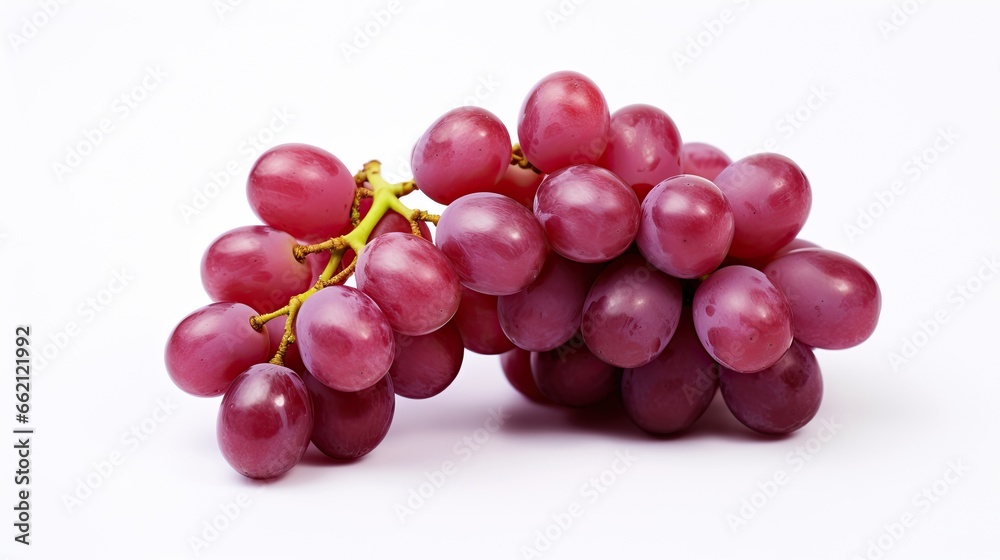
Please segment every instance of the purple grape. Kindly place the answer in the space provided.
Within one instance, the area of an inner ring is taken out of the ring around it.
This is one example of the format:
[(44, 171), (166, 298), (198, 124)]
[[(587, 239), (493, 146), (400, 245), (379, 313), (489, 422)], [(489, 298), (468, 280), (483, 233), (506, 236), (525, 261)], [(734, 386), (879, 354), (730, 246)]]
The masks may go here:
[(247, 195), (252, 209), (263, 222), (306, 242), (318, 242), (338, 235), (350, 225), (350, 213), (356, 189), (353, 175), (339, 159), (322, 149), (304, 144), (283, 144), (267, 150), (255, 162), (250, 172), (247, 184)]
[(272, 478), (288, 471), (300, 461), (306, 450), (313, 427), (313, 408), (305, 385), (295, 372), (287, 368), (267, 363), (252, 366), (235, 379), (224, 396), (217, 418), (217, 439), (224, 457), (233, 468), (245, 476), (258, 479)]
[(534, 380), (531, 368), (531, 352), (519, 348), (515, 348), (500, 355), (501, 367), (506, 378), (514, 389), (530, 400), (542, 404), (551, 404), (550, 400), (541, 392)]
[(400, 396), (415, 399), (429, 398), (442, 392), (452, 383), (458, 374), (462, 364), (464, 355), (464, 348), (461, 335), (452, 322), (435, 331), (421, 336), (410, 336), (396, 333), (395, 358), (389, 371), (395, 393)]
[(648, 363), (664, 350), (677, 327), (683, 303), (680, 285), (677, 279), (669, 277), (651, 266), (640, 255), (626, 254), (608, 265), (595, 281), (586, 298), (582, 323), (583, 338), (590, 350), (603, 361), (619, 367), (634, 368)]
[(325, 288), (309, 297), (300, 308), (295, 321), (296, 340), (305, 366), (316, 379), (336, 390), (349, 392), (362, 390), (373, 385), (387, 373), (394, 357), (394, 338), (391, 326), (375, 302), (359, 290), (346, 286), (338, 285)]
[(869, 271), (855, 260), (836, 252), (816, 248), (795, 250), (770, 262), (762, 269), (772, 283), (779, 288), (787, 300), (791, 309), (794, 338), (813, 348), (838, 349), (853, 347), (868, 339), (877, 325), (881, 306), (881, 296), (879, 286)]
[(534, 206), (534, 212), (555, 252), (571, 260), (588, 263), (605, 262), (623, 254), (634, 240), (639, 227), (640, 207), (636, 194), (626, 183), (609, 171), (593, 165), (585, 164), (562, 169), (545, 177), (537, 191)]
[(240, 302), (266, 313), (288, 304), (290, 298), (307, 290), (315, 280), (312, 276), (309, 265), (296, 260), (292, 251), (297, 242), (291, 235), (267, 226), (245, 226), (230, 231), (215, 239), (204, 254), (201, 264), (201, 278), (206, 291), (214, 301)]
[(259, 314), (253, 309), (241, 303), (214, 303), (197, 310), (186, 317), (176, 326), (170, 335), (165, 350), (165, 362), (168, 373), (174, 383), (182, 390), (192, 395), (204, 397), (222, 395), (238, 375), (253, 365), (269, 360), (269, 335), (266, 327), (259, 333), (251, 327), (249, 319)]
[(471, 106), (453, 109), (435, 121), (414, 146), (411, 162), (414, 178), (421, 191), (436, 202), (448, 205), (460, 197), (472, 193), (492, 190), (504, 174), (511, 159), (511, 141), (509, 133), (499, 118), (483, 108)]
[(508, 338), (518, 347), (530, 351), (544, 351), (553, 349), (568, 341), (580, 328), (584, 302), (594, 277), (593, 267), (564, 259), (556, 255), (550, 255), (538, 278), (524, 290), (515, 294), (500, 296), (498, 300), (498, 315), (501, 327)]
[(514, 345), (504, 333), (500, 324), (498, 316), (498, 297), (480, 293), (463, 286), (461, 301), (457, 312), (453, 320), (461, 335), (465, 348), (475, 353), (489, 355), (501, 354), (512, 349)]
[(732, 161), (722, 150), (710, 144), (695, 142), (687, 142), (682, 145), (682, 173), (701, 177), (713, 182), (721, 171), (730, 165)]
[(734, 217), (725, 196), (714, 184), (707, 180), (693, 175), (681, 175), (663, 181), (652, 190), (642, 204), (642, 214), (636, 242), (641, 253), (649, 262), (664, 272), (676, 277), (689, 279), (703, 276), (718, 268), (728, 254), (734, 231)]
[(492, 295), (512, 294), (522, 290), (537, 278), (543, 266), (547, 251), (545, 235), (535, 217), (513, 199), (493, 193), (476, 193), (459, 198), (446, 208), (440, 218), (437, 229), (437, 245), (453, 264), (463, 284), (476, 291)]
[(525, 156), (536, 167), (547, 174), (571, 165), (585, 163), (596, 163), (605, 149), (610, 135), (610, 115), (607, 103), (602, 93), (590, 79), (576, 72), (563, 71), (548, 75), (534, 85), (522, 105), (518, 120), (518, 140)]
[(749, 156), (731, 164), (718, 175), (714, 182), (727, 197), (735, 219), (735, 230), (730, 255), (745, 259), (764, 256), (773, 253), (793, 240), (803, 226), (810, 211), (812, 197), (809, 181), (799, 167), (791, 160), (778, 154), (764, 153)]
[(752, 374), (742, 373), (723, 368), (720, 373), (720, 386), (723, 397), (728, 407), (740, 422), (752, 429), (767, 434), (785, 434), (793, 432), (808, 423), (817, 413), (822, 400), (823, 384), (819, 366), (811, 349), (796, 340), (784, 355), (770, 367)]
[(459, 278), (448, 258), (430, 241), (409, 233), (388, 232), (374, 239), (362, 251), (358, 261), (355, 276), (358, 288), (378, 304), (393, 330), (406, 335), (417, 336), (432, 332), (440, 328), (453, 317), (459, 306), (461, 295)]
[(305, 383), (312, 401), (315, 417), (311, 437), (313, 444), (324, 454), (337, 459), (355, 459), (369, 453), (383, 440), (389, 429), (394, 415), (395, 401), (392, 382), (387, 374), (370, 387), (354, 392), (344, 392), (332, 389), (307, 373)]
[(638, 368), (625, 370), (622, 379), (622, 395), (624, 407), (631, 420), (642, 429), (655, 434), (668, 434), (685, 430), (701, 417), (713, 399), (718, 385), (719, 366), (704, 349), (697, 336), (689, 309), (685, 309), (676, 332), (667, 346), (652, 362)]
[(619, 375), (621, 370), (604, 362), (592, 353), (579, 338), (575, 338), (570, 342), (551, 351), (531, 353), (531, 367), (532, 375), (537, 387), (545, 397), (557, 404), (573, 407), (582, 407), (596, 404), (611, 395), (619, 384)]
[(786, 352), (792, 341), (791, 311), (785, 298), (763, 273), (750, 267), (737, 265), (718, 269), (699, 285), (695, 293), (692, 308), (695, 328), (704, 347), (714, 359), (724, 366), (743, 373), (751, 373), (770, 367)]
[(679, 131), (670, 117), (658, 108), (643, 104), (634, 104), (619, 109), (611, 115), (610, 140), (599, 162), (600, 166), (611, 171), (632, 187), (641, 202), (652, 188), (664, 180), (681, 173), (681, 141)]

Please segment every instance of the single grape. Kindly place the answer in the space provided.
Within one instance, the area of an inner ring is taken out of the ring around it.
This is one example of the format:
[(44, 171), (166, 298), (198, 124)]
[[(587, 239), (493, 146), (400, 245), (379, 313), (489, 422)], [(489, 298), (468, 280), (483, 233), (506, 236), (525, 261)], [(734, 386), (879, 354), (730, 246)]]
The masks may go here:
[(532, 375), (537, 387), (545, 397), (557, 404), (573, 407), (581, 407), (593, 405), (613, 394), (619, 383), (620, 369), (606, 363), (592, 353), (578, 336), (568, 343), (551, 351), (531, 353), (531, 367)]
[(535, 217), (513, 199), (493, 193), (474, 193), (460, 198), (447, 207), (442, 214), (437, 227), (437, 245), (453, 264), (463, 284), (476, 291), (492, 295), (512, 294), (522, 290), (537, 278), (543, 266), (547, 251), (545, 235)]
[(746, 266), (735, 265), (722, 268), (714, 272), (697, 287), (693, 302), (693, 315), (695, 327), (702, 344), (712, 357), (726, 367), (744, 373), (756, 372), (771, 366), (786, 352), (792, 341), (791, 311), (785, 298), (762, 272)]
[(681, 173), (681, 141), (679, 131), (670, 117), (658, 108), (643, 104), (634, 104), (619, 109), (611, 115), (609, 142), (599, 162), (600, 166), (613, 172), (633, 189), (641, 202), (652, 188), (664, 180)]
[(653, 361), (638, 368), (625, 370), (622, 379), (622, 397), (625, 410), (632, 421), (642, 429), (655, 434), (668, 434), (685, 430), (701, 417), (713, 399), (718, 385), (719, 366), (704, 349), (694, 328), (689, 307), (683, 313), (678, 327), (669, 344)]
[(608, 265), (596, 279), (586, 298), (581, 328), (584, 341), (593, 353), (603, 361), (619, 367), (635, 368), (650, 362), (665, 348), (676, 330), (683, 304), (680, 285), (677, 279), (669, 277), (653, 267), (639, 255), (627, 254)]
[(801, 342), (795, 341), (784, 355), (773, 365), (759, 372), (748, 374), (722, 368), (720, 374), (720, 386), (723, 397), (728, 407), (740, 422), (753, 430), (767, 434), (785, 434), (793, 432), (808, 423), (817, 413), (822, 400), (823, 384), (819, 365), (811, 349)]
[(464, 349), (462, 338), (454, 323), (449, 323), (434, 332), (420, 336), (412, 336), (396, 333), (395, 358), (389, 372), (392, 380), (395, 393), (400, 396), (415, 399), (429, 398), (442, 392), (452, 383), (458, 374), (463, 361)]
[(562, 169), (546, 176), (537, 190), (534, 206), (534, 212), (555, 252), (571, 260), (588, 263), (608, 261), (624, 253), (634, 240), (639, 227), (640, 209), (639, 201), (634, 191), (616, 175), (597, 166), (586, 164)]
[(315, 281), (312, 277), (309, 265), (296, 260), (292, 251), (297, 242), (291, 235), (267, 226), (245, 226), (230, 231), (215, 239), (204, 254), (201, 264), (201, 278), (205, 290), (214, 301), (229, 301), (243, 303), (263, 312), (268, 312), (287, 305), (290, 298), (303, 292)]
[(571, 165), (597, 162), (608, 143), (611, 119), (607, 103), (602, 93), (590, 79), (576, 72), (564, 71), (548, 75), (534, 85), (522, 105), (518, 120), (518, 140), (525, 156), (535, 166), (546, 174)]
[(353, 175), (339, 159), (322, 149), (304, 144), (284, 144), (269, 149), (258, 158), (251, 169), (247, 184), (247, 195), (252, 209), (263, 222), (309, 243), (319, 242), (338, 235), (342, 230), (350, 225), (350, 213), (356, 188)]
[(727, 255), (733, 238), (734, 226), (733, 214), (724, 194), (711, 181), (692, 175), (680, 175), (663, 181), (654, 188), (643, 202), (640, 224), (636, 242), (641, 253), (649, 262), (667, 274), (681, 278), (695, 278), (703, 276), (718, 268)]
[(510, 383), (512, 387), (528, 399), (541, 404), (551, 404), (550, 400), (542, 394), (534, 380), (531, 369), (531, 352), (517, 347), (500, 355), (500, 363), (505, 376)]
[(699, 176), (713, 182), (721, 171), (730, 165), (732, 161), (722, 150), (710, 144), (697, 142), (685, 142), (682, 147), (682, 173)]
[(530, 210), (532, 209), (536, 192), (545, 175), (528, 168), (523, 168), (515, 164), (510, 164), (492, 192), (512, 198)]
[(214, 303), (197, 310), (183, 319), (170, 334), (165, 350), (165, 362), (168, 373), (174, 383), (182, 390), (192, 395), (205, 397), (222, 395), (237, 376), (251, 366), (269, 360), (269, 333), (266, 327), (259, 333), (250, 326), (250, 318), (259, 314), (253, 309), (241, 303)]
[(461, 335), (465, 348), (475, 353), (487, 355), (501, 354), (512, 349), (514, 345), (504, 333), (500, 324), (498, 316), (498, 297), (480, 293), (463, 286), (461, 300), (458, 310), (453, 320)]
[(881, 307), (881, 296), (879, 286), (869, 271), (857, 261), (839, 253), (827, 250), (814, 248), (796, 250), (774, 260), (764, 267), (763, 272), (784, 295), (791, 309), (794, 338), (811, 347), (830, 349), (841, 349), (856, 346), (870, 337), (877, 324)]
[(567, 260), (557, 255), (550, 255), (546, 261), (541, 273), (535, 281), (521, 292), (498, 297), (498, 315), (501, 327), (508, 338), (518, 347), (530, 351), (543, 351), (553, 349), (568, 341), (580, 328), (584, 302), (593, 280), (596, 275), (592, 269), (596, 267)]
[(399, 333), (414, 336), (427, 334), (440, 328), (453, 317), (459, 306), (461, 293), (458, 275), (446, 256), (430, 241), (408, 233), (390, 232), (373, 239), (362, 251), (358, 261), (355, 277), (358, 288), (378, 304), (392, 328)]
[(411, 165), (415, 181), (422, 192), (436, 202), (447, 205), (467, 194), (492, 190), (506, 171), (511, 158), (511, 137), (500, 119), (485, 109), (468, 105), (451, 110), (435, 121), (416, 143), (411, 156)]
[(257, 479), (271, 478), (285, 473), (300, 461), (308, 445), (313, 426), (314, 412), (306, 386), (295, 372), (282, 366), (267, 363), (252, 366), (235, 379), (223, 398), (217, 420), (217, 439), (223, 456), (234, 469), (245, 476)]
[(812, 197), (809, 181), (799, 167), (787, 157), (771, 153), (764, 153), (749, 156), (731, 164), (718, 175), (714, 182), (726, 196), (735, 217), (735, 231), (730, 253), (734, 257), (745, 259), (764, 256), (773, 253), (793, 240), (803, 226), (810, 211)]
[(295, 334), (303, 362), (310, 373), (327, 386), (340, 391), (357, 391), (372, 386), (387, 373), (394, 357), (394, 339), (391, 327), (376, 303), (359, 290), (346, 286), (338, 285), (325, 288), (309, 297), (300, 307), (295, 322)]
[[(395, 232), (412, 234), (412, 228), (408, 220), (398, 213), (390, 210), (386, 212), (373, 229), (369, 237), (369, 242), (378, 237), (387, 233)], [(427, 223), (423, 221), (418, 221), (418, 228), (423, 238), (429, 241), (433, 242), (432, 235)]]
[(312, 443), (323, 453), (333, 458), (349, 460), (366, 455), (381, 443), (389, 429), (394, 415), (395, 397), (390, 376), (385, 375), (370, 387), (354, 392), (342, 392), (329, 387), (308, 373), (305, 378), (305, 384), (311, 397), (315, 413), (315, 419), (311, 436)]

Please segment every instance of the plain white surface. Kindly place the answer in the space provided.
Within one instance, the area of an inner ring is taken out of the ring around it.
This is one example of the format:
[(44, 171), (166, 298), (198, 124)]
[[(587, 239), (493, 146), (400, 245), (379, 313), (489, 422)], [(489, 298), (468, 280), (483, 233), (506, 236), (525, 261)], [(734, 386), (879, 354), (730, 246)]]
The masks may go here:
[[(990, 2), (719, 2), (690, 4), (564, 0), (483, 4), (429, 1), (279, 2), (214, 0), (161, 3), (73, 2), (41, 17), (53, 2), (3, 2), (0, 260), (3, 264), (3, 348), (12, 355), (16, 324), (32, 325), (34, 351), (55, 357), (35, 366), (32, 388), (31, 547), (13, 543), (13, 359), (2, 386), (3, 555), (15, 558), (252, 558), (337, 557), (525, 558), (539, 544), (543, 558), (876, 558), (995, 558), (999, 494), (995, 356), (1000, 275), (981, 263), (1000, 256), (999, 196), (992, 166), (999, 148), (1000, 44), (995, 26), (1000, 6)], [(658, 104), (676, 120), (684, 139), (714, 142), (736, 159), (768, 146), (797, 160), (812, 181), (815, 203), (803, 237), (860, 259), (878, 277), (884, 295), (881, 325), (870, 340), (853, 350), (820, 353), (827, 391), (817, 419), (786, 440), (756, 439), (716, 405), (689, 435), (668, 441), (648, 438), (623, 420), (533, 407), (506, 385), (495, 358), (469, 355), (456, 384), (430, 402), (399, 399), (393, 427), (378, 450), (354, 464), (330, 465), (314, 448), (288, 476), (266, 486), (243, 479), (226, 465), (215, 445), (216, 400), (190, 398), (171, 385), (161, 361), (165, 337), (182, 316), (207, 302), (197, 275), (201, 252), (217, 234), (255, 220), (242, 190), (257, 135), (265, 145), (307, 141), (333, 151), (352, 169), (375, 157), (401, 179), (412, 143), (439, 114), (472, 98), (515, 129), (518, 106), (534, 81), (558, 68), (582, 71), (600, 84), (612, 108), (635, 102)], [(448, 460), (457, 467), (403, 523), (395, 507), (405, 501)], [(103, 121), (108, 131), (69, 173), (53, 169)], [(903, 351), (904, 338), (921, 344), (912, 359), (895, 369), (889, 355)], [(876, 215), (859, 236), (847, 234), (863, 207)], [(78, 506), (65, 505), (88, 479), (100, 482)], [(509, 415), (499, 432), (484, 431), (491, 409)], [(205, 187), (229, 165), (235, 170), (224, 189)], [(203, 194), (199, 212), (185, 220), (181, 205), (197, 203)], [(100, 466), (114, 456), (121, 459), (110, 474)], [(911, 158), (934, 160), (922, 169)]]

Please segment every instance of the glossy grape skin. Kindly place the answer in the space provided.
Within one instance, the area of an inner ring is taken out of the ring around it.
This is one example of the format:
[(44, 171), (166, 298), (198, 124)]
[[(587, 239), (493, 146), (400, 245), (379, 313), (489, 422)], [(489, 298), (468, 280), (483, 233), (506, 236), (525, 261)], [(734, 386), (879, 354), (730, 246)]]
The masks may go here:
[(732, 163), (731, 158), (718, 148), (710, 144), (697, 142), (685, 142), (682, 147), (682, 173), (699, 176), (713, 182), (721, 171)]
[(387, 374), (370, 387), (354, 392), (344, 392), (333, 389), (318, 381), (314, 376), (307, 374), (304, 380), (313, 404), (315, 418), (310, 440), (323, 453), (333, 458), (346, 460), (355, 459), (370, 453), (385, 437), (389, 429), (394, 415), (395, 399), (392, 382)]
[(503, 331), (498, 318), (498, 297), (480, 293), (463, 286), (461, 301), (457, 312), (453, 320), (462, 337), (465, 348), (475, 353), (487, 355), (501, 354), (514, 348), (514, 344), (508, 338)]
[(734, 217), (725, 196), (714, 184), (707, 180), (693, 175), (679, 175), (666, 180), (657, 185), (642, 203), (640, 224), (636, 242), (641, 253), (648, 261), (662, 271), (675, 277), (688, 279), (700, 277), (713, 271), (723, 262), (729, 250), (734, 235)]
[(611, 118), (607, 103), (602, 93), (590, 79), (576, 72), (562, 71), (548, 75), (533, 86), (521, 107), (518, 120), (518, 139), (524, 155), (536, 167), (547, 174), (568, 166), (585, 163), (596, 163), (604, 151), (609, 139)]
[(429, 398), (442, 392), (452, 383), (458, 374), (464, 358), (464, 348), (461, 335), (453, 323), (449, 323), (435, 331), (421, 336), (410, 336), (396, 333), (395, 359), (388, 373), (392, 378), (395, 393), (400, 396), (415, 399)]
[(170, 378), (181, 390), (196, 396), (206, 397), (222, 395), (236, 377), (251, 366), (268, 361), (270, 344), (267, 326), (259, 333), (250, 326), (249, 319), (259, 314), (253, 309), (241, 303), (214, 303), (197, 310), (183, 319), (170, 334), (165, 350), (165, 364)]
[(246, 226), (230, 230), (214, 240), (204, 254), (201, 263), (201, 278), (205, 290), (214, 301), (229, 301), (243, 303), (263, 312), (269, 312), (288, 304), (290, 298), (303, 292), (314, 282), (309, 266), (296, 260), (292, 251), (297, 242), (291, 235), (267, 226)]
[(440, 328), (453, 317), (459, 306), (461, 293), (458, 275), (445, 255), (430, 241), (409, 233), (390, 232), (377, 237), (364, 247), (358, 260), (355, 276), (357, 287), (378, 304), (393, 330), (406, 335), (417, 336), (427, 334)]
[(764, 153), (749, 156), (735, 162), (723, 170), (717, 177), (714, 182), (726, 196), (735, 217), (735, 233), (730, 252), (731, 256), (744, 259), (760, 257), (773, 253), (793, 240), (803, 226), (810, 211), (812, 198), (810, 184), (803, 172), (792, 160), (778, 154)]
[(584, 302), (594, 277), (593, 266), (567, 260), (557, 255), (550, 255), (537, 279), (524, 290), (515, 294), (500, 296), (498, 300), (498, 315), (501, 327), (508, 338), (518, 347), (530, 351), (544, 351), (553, 349), (568, 341), (580, 328)]
[(784, 295), (791, 307), (793, 332), (796, 339), (813, 348), (842, 349), (855, 346), (868, 339), (876, 328), (881, 308), (881, 296), (879, 286), (869, 271), (857, 261), (842, 254), (827, 250), (814, 248), (796, 250), (772, 261), (764, 267), (763, 272)]
[(545, 397), (557, 404), (573, 407), (581, 407), (593, 405), (613, 394), (619, 383), (619, 375), (621, 370), (604, 362), (592, 353), (577, 337), (571, 342), (547, 352), (536, 352), (531, 354), (531, 367), (532, 375), (537, 387)]
[(665, 179), (681, 174), (681, 138), (676, 125), (666, 113), (655, 107), (643, 104), (633, 104), (620, 109), (611, 114), (610, 131), (610, 140), (599, 162), (600, 166), (611, 171), (632, 187), (641, 202), (650, 190)]
[(359, 290), (346, 286), (338, 285), (322, 289), (307, 299), (297, 314), (295, 328), (296, 339), (304, 365), (319, 381), (334, 389), (347, 392), (358, 391), (372, 386), (387, 373), (394, 357), (394, 336), (390, 325), (376, 303)]
[(334, 237), (350, 224), (350, 212), (356, 188), (353, 175), (339, 159), (322, 149), (304, 144), (284, 144), (272, 148), (263, 153), (252, 166), (247, 183), (247, 195), (252, 209), (263, 222), (307, 242), (314, 243)]
[(253, 366), (238, 376), (225, 394), (217, 417), (217, 438), (222, 454), (232, 467), (245, 476), (257, 479), (267, 479), (283, 474), (297, 464), (305, 453), (313, 427), (313, 408), (306, 386), (295, 372), (282, 366), (267, 363)]
[(534, 212), (554, 251), (568, 259), (584, 263), (605, 262), (623, 254), (634, 240), (639, 227), (640, 207), (636, 194), (626, 183), (609, 171), (593, 165), (585, 164), (562, 169), (546, 176), (537, 190), (534, 206)]
[(462, 196), (472, 193), (492, 190), (504, 174), (511, 159), (511, 139), (508, 131), (499, 118), (481, 107), (468, 106), (454, 109), (446, 113), (432, 124), (416, 143), (411, 156), (411, 165), (415, 181), (422, 192), (436, 202), (447, 205)]
[(506, 378), (513, 388), (531, 401), (542, 404), (551, 404), (550, 400), (541, 392), (534, 380), (531, 369), (531, 352), (517, 347), (500, 355), (501, 368)]
[(492, 192), (512, 198), (528, 209), (532, 210), (536, 192), (545, 175), (528, 168), (523, 168), (515, 164), (510, 164)]
[(811, 349), (801, 342), (795, 341), (788, 350), (776, 363), (762, 371), (751, 374), (742, 373), (722, 368), (720, 374), (720, 389), (727, 406), (741, 423), (758, 432), (778, 435), (790, 433), (807, 424), (817, 413), (822, 400), (823, 384), (819, 365)]
[(635, 368), (650, 362), (666, 347), (677, 327), (683, 303), (680, 283), (652, 267), (640, 255), (626, 254), (608, 265), (596, 279), (586, 298), (581, 329), (584, 341), (594, 354), (606, 363), (625, 368)]
[(643, 430), (656, 434), (669, 434), (685, 430), (697, 421), (709, 406), (717, 390), (719, 373), (719, 366), (704, 349), (695, 331), (689, 309), (685, 309), (678, 327), (669, 344), (653, 361), (638, 368), (624, 370), (622, 380), (622, 398), (625, 410), (630, 419)]
[(446, 208), (441, 216), (436, 230), (438, 246), (453, 264), (462, 284), (478, 292), (493, 295), (511, 294), (522, 290), (536, 279), (542, 268), (547, 252), (545, 235), (537, 220), (529, 211), (512, 199), (493, 193), (475, 193), (460, 198)]
[(791, 310), (784, 296), (761, 271), (745, 266), (735, 265), (718, 269), (699, 285), (695, 293), (692, 308), (695, 327), (702, 344), (712, 357), (725, 367), (744, 373), (753, 373), (771, 366), (783, 355), (792, 342)]

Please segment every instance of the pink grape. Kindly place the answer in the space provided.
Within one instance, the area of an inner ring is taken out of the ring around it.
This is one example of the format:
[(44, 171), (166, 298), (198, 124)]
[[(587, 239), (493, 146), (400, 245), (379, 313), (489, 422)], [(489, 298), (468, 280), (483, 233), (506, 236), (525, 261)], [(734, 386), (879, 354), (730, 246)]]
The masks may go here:
[(749, 156), (735, 162), (723, 170), (717, 177), (714, 182), (726, 196), (735, 217), (735, 230), (730, 255), (744, 259), (759, 257), (773, 253), (793, 240), (803, 226), (810, 211), (812, 197), (809, 181), (799, 167), (787, 157), (771, 153), (764, 153)]
[(204, 254), (201, 264), (201, 278), (206, 291), (214, 301), (234, 301), (268, 312), (286, 305), (290, 298), (306, 290), (314, 282), (309, 265), (296, 260), (292, 251), (297, 242), (291, 235), (267, 226), (245, 226), (230, 231), (215, 239)]
[(339, 159), (322, 149), (304, 144), (284, 144), (269, 149), (258, 158), (251, 169), (247, 184), (247, 195), (252, 209), (264, 223), (290, 234), (296, 238), (312, 243), (328, 239), (337, 235), (350, 224), (350, 213), (356, 188), (353, 175)]
[(313, 403), (315, 418), (310, 440), (321, 452), (335, 459), (351, 460), (366, 455), (379, 445), (388, 432), (394, 415), (395, 403), (392, 381), (387, 374), (370, 387), (354, 392), (344, 392), (333, 389), (319, 381), (313, 375), (305, 374), (305, 384)]
[(493, 190), (491, 191), (512, 198), (530, 210), (532, 209), (536, 192), (545, 175), (528, 168), (524, 168), (511, 163)]
[(593, 165), (585, 164), (562, 169), (548, 175), (539, 186), (534, 203), (534, 212), (555, 252), (571, 260), (588, 263), (608, 261), (624, 253), (634, 240), (639, 227), (640, 211), (639, 201), (634, 191), (618, 177), (609, 171)]
[(596, 85), (588, 78), (576, 72), (564, 71), (548, 75), (534, 85), (522, 105), (518, 120), (518, 139), (524, 155), (536, 167), (547, 174), (571, 165), (586, 163), (596, 163), (604, 151), (609, 139), (611, 118), (606, 100)]
[(436, 202), (447, 205), (467, 194), (492, 190), (504, 174), (511, 159), (511, 138), (506, 128), (498, 117), (486, 110), (475, 106), (455, 108), (446, 113), (432, 124), (416, 143), (411, 156), (411, 165), (415, 181), (422, 192)]
[(551, 404), (550, 400), (540, 391), (532, 376), (531, 367), (531, 352), (517, 347), (500, 355), (501, 367), (506, 378), (514, 389), (530, 400), (542, 404)]
[(259, 333), (251, 327), (249, 319), (259, 314), (253, 309), (241, 303), (214, 303), (197, 310), (183, 319), (170, 334), (165, 350), (165, 364), (171, 380), (182, 390), (192, 395), (204, 397), (222, 395), (237, 376), (251, 366), (269, 360), (269, 333), (266, 327)]
[(267, 363), (252, 366), (236, 378), (225, 394), (217, 417), (217, 439), (223, 455), (229, 464), (240, 473), (250, 478), (265, 479), (281, 475), (297, 464), (305, 453), (313, 427), (313, 409), (308, 392), (303, 382), (293, 370)]
[(547, 251), (545, 235), (537, 220), (529, 211), (512, 199), (493, 193), (474, 193), (460, 198), (447, 207), (442, 214), (437, 227), (437, 245), (453, 264), (463, 284), (476, 291), (492, 295), (512, 294), (522, 290), (537, 278), (543, 266)]
[(498, 300), (498, 315), (503, 332), (517, 347), (531, 351), (543, 351), (553, 349), (568, 341), (580, 328), (584, 302), (595, 275), (592, 266), (574, 262), (555, 255), (550, 254), (537, 280), (522, 291), (515, 294), (500, 296)]
[(421, 336), (410, 336), (396, 333), (395, 358), (389, 372), (392, 380), (395, 393), (400, 396), (415, 399), (425, 399), (441, 393), (452, 383), (458, 374), (462, 364), (464, 355), (464, 348), (461, 335), (452, 322), (435, 331)]
[(695, 293), (692, 307), (695, 327), (702, 344), (712, 357), (726, 367), (744, 373), (753, 373), (771, 366), (786, 352), (792, 341), (791, 311), (785, 297), (761, 271), (745, 266), (736, 265), (722, 268), (714, 272), (699, 285)]
[(319, 381), (336, 390), (349, 392), (362, 390), (373, 385), (387, 373), (394, 357), (394, 339), (392, 329), (385, 316), (374, 301), (359, 290), (346, 286), (338, 285), (325, 288), (309, 297), (299, 309), (295, 323), (296, 340), (305, 366)]
[(811, 349), (801, 342), (795, 341), (784, 355), (773, 365), (759, 372), (751, 374), (742, 373), (723, 368), (720, 373), (720, 386), (723, 397), (728, 407), (740, 422), (753, 430), (767, 434), (785, 434), (793, 432), (808, 423), (817, 413), (822, 400), (823, 384), (819, 365)]
[(725, 196), (714, 184), (707, 180), (693, 175), (680, 175), (661, 182), (649, 194), (643, 203), (640, 225), (636, 241), (642, 255), (652, 264), (662, 271), (679, 278), (696, 278), (712, 272), (723, 262), (730, 248), (734, 231), (734, 217)]
[(763, 272), (784, 295), (791, 309), (794, 338), (811, 347), (829, 349), (842, 349), (856, 346), (870, 337), (877, 324), (881, 307), (881, 296), (879, 286), (869, 271), (855, 260), (836, 252), (814, 248), (796, 250), (774, 260), (764, 267)]
[(461, 335), (465, 348), (475, 353), (489, 355), (501, 354), (514, 348), (514, 344), (510, 341), (503, 331), (498, 318), (498, 297), (480, 293), (463, 286), (460, 306), (453, 320)]
[(440, 328), (453, 317), (459, 306), (461, 293), (458, 275), (446, 256), (430, 241), (408, 233), (389, 232), (377, 237), (363, 249), (359, 258), (355, 275), (358, 288), (378, 304), (394, 331), (407, 335), (416, 336), (430, 333)]
[(683, 304), (680, 284), (677, 279), (670, 277), (655, 269), (639, 255), (627, 254), (608, 265), (596, 279), (586, 298), (581, 329), (584, 341), (593, 353), (603, 361), (619, 367), (635, 368), (650, 362), (665, 348), (676, 330)]
[(732, 161), (722, 150), (710, 144), (697, 142), (685, 142), (682, 147), (682, 173), (701, 177), (713, 182), (721, 171), (730, 165)]
[(652, 188), (664, 180), (681, 173), (681, 141), (679, 131), (670, 117), (658, 108), (643, 104), (633, 104), (620, 109), (611, 114), (610, 131), (610, 140), (599, 162), (600, 166), (611, 171), (632, 187), (641, 202)]
[(581, 407), (593, 405), (613, 394), (619, 383), (619, 375), (621, 370), (604, 362), (592, 353), (577, 337), (569, 343), (553, 350), (531, 354), (531, 369), (534, 381), (543, 395), (556, 404), (573, 407)]

